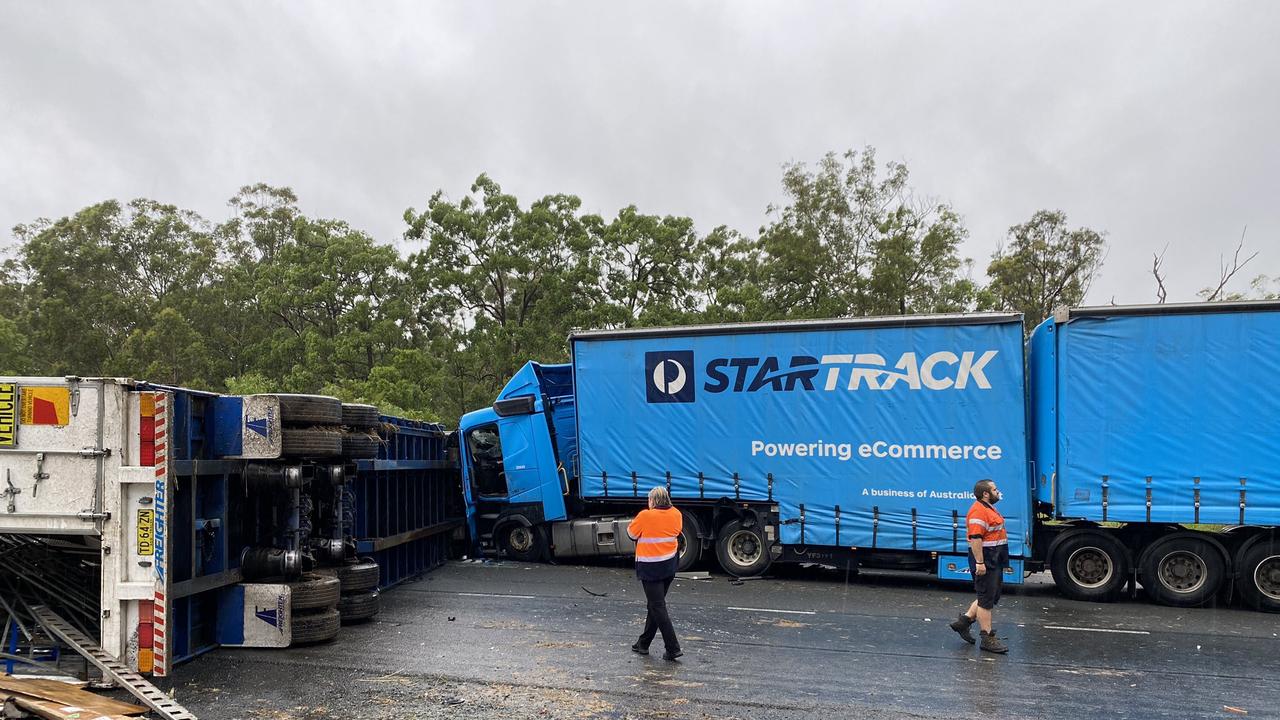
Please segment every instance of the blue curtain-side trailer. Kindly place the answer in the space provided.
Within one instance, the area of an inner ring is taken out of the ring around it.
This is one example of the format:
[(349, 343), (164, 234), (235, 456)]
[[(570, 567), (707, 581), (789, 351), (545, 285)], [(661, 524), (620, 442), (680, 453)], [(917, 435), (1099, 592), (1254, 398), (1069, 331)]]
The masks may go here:
[(1011, 542), (1010, 582), (1020, 582), (1031, 539), (1032, 501), (1028, 475), (1021, 316), (1013, 314), (974, 314), (585, 332), (571, 335), (571, 365), (527, 365), (505, 388), (494, 407), (466, 415), (461, 425), (464, 471), (482, 538), (518, 557), (618, 554), (632, 550), (624, 527), (654, 485), (667, 487), (686, 516), (680, 566), (689, 567), (707, 550), (733, 575), (757, 575), (777, 560), (932, 570), (950, 578), (967, 575), (964, 520), (976, 481), (989, 477), (1002, 486)]

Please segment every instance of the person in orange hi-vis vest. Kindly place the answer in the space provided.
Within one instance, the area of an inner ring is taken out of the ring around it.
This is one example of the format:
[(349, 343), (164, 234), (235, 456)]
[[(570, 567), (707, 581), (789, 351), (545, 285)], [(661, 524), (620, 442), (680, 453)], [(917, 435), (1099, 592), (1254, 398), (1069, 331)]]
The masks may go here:
[(971, 633), (971, 625), (977, 620), (981, 633), (981, 649), (993, 653), (1008, 653), (1008, 648), (996, 635), (992, 625), (993, 609), (1000, 599), (1002, 589), (1004, 568), (1008, 565), (1008, 542), (1004, 518), (994, 507), (1003, 497), (993, 480), (985, 479), (976, 483), (973, 491), (976, 499), (967, 514), (966, 523), (969, 548), (969, 563), (977, 598), (950, 626), (968, 643), (974, 644), (975, 640)]
[(635, 564), (637, 577), (641, 581), (647, 602), (647, 616), (644, 629), (637, 642), (630, 648), (637, 653), (646, 655), (657, 631), (661, 631), (665, 647), (664, 659), (674, 661), (683, 655), (670, 618), (665, 598), (676, 573), (679, 540), (683, 523), (681, 512), (673, 507), (668, 491), (663, 487), (654, 487), (648, 494), (648, 509), (640, 512), (631, 522), (628, 529), (628, 536), (636, 542)]

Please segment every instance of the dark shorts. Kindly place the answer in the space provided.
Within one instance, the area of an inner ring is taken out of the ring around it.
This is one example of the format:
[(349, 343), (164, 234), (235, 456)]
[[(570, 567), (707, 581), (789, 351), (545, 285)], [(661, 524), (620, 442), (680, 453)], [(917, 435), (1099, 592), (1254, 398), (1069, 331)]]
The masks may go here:
[(976, 564), (972, 552), (969, 553), (969, 563), (977, 597), (978, 606), (983, 609), (990, 610), (996, 606), (1001, 598), (1003, 582), (1003, 571), (1008, 562), (1008, 555), (1007, 546), (999, 546), (992, 548), (984, 548), (984, 562), (987, 572), (979, 577), (976, 570)]

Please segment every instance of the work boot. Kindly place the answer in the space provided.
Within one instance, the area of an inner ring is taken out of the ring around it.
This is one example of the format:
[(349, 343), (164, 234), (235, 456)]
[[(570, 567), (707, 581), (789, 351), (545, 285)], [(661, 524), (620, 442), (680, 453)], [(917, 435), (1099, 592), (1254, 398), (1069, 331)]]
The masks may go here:
[(679, 648), (674, 650), (668, 650), (664, 652), (663, 659), (670, 661), (675, 661), (684, 654)]
[(949, 627), (955, 631), (964, 641), (972, 645), (975, 644), (975, 639), (971, 633), (971, 627), (975, 621), (963, 613), (961, 613), (956, 621), (949, 624)]
[(995, 634), (994, 629), (989, 633), (985, 631), (980, 631), (981, 639), (980, 650), (998, 654), (1003, 654), (1008, 652), (1008, 648)]
[(649, 655), (649, 649), (641, 645), (639, 641), (631, 646), (631, 650), (636, 653), (642, 655)]

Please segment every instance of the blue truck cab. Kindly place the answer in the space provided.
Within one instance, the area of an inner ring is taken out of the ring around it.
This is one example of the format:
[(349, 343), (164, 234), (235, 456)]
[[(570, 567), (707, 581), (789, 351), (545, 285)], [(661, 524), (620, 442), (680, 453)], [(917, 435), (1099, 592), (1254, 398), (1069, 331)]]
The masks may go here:
[(492, 406), (465, 414), (459, 426), (464, 495), (468, 510), (468, 522), (483, 547), (495, 542), (495, 532), (502, 532), (502, 548), (517, 558), (528, 560), (542, 559), (547, 551), (546, 524), (567, 519), (567, 505), (576, 451), (576, 428), (574, 424), (571, 367), (566, 364), (541, 364), (529, 361), (510, 379)]

